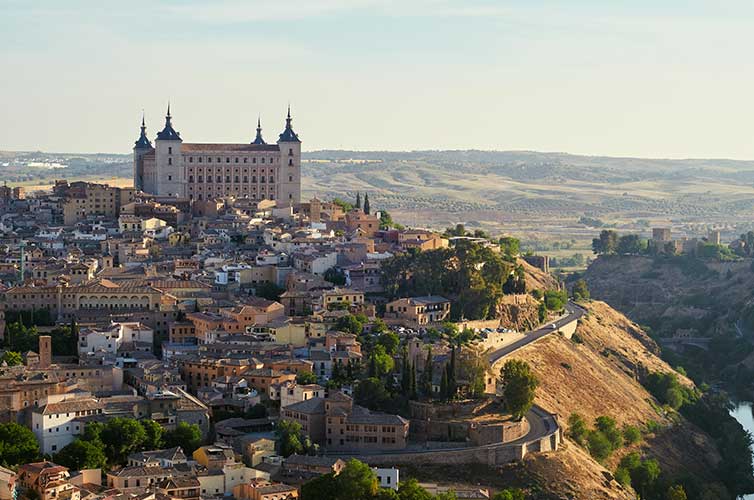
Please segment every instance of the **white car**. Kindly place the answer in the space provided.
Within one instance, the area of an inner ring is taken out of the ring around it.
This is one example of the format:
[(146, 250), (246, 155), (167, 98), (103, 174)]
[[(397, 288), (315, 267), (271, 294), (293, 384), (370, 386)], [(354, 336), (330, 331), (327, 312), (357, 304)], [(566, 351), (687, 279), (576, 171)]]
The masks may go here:
[(553, 330), (557, 329), (557, 328), (556, 324), (552, 324), (548, 327)]

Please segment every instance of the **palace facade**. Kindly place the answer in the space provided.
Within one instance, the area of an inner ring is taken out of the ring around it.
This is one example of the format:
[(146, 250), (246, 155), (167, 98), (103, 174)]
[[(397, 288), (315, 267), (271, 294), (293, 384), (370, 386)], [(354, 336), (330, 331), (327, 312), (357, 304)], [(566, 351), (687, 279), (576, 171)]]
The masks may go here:
[(159, 196), (184, 198), (194, 200), (209, 200), (230, 196), (255, 200), (277, 200), (279, 206), (291, 206), (301, 202), (301, 142), (292, 128), (292, 120), (289, 106), (285, 128), (274, 145), (264, 142), (260, 120), (258, 121), (255, 139), (249, 143), (231, 144), (189, 143), (183, 141), (179, 133), (173, 128), (169, 105), (165, 125), (162, 131), (158, 133), (153, 146), (146, 134), (146, 123), (142, 119), (141, 134), (134, 147), (134, 184), (137, 190)]

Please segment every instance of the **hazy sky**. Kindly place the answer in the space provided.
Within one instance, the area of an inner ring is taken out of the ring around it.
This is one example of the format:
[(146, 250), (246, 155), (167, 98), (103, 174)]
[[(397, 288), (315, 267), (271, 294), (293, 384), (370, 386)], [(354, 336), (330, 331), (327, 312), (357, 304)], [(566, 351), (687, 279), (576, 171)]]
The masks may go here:
[(166, 102), (171, 100), (175, 126), (187, 142), (244, 142), (253, 140), (257, 115), (261, 113), (265, 137), (271, 143), (281, 131), (287, 102), (292, 104), (295, 128), (307, 149), (529, 149), (578, 153), (664, 157), (709, 157), (754, 158), (754, 3), (749, 0), (523, 0), (519, 1), (411, 0), (66, 1), (0, 0), (0, 149), (36, 149), (65, 152), (130, 152), (144, 108), (150, 139), (163, 126)]

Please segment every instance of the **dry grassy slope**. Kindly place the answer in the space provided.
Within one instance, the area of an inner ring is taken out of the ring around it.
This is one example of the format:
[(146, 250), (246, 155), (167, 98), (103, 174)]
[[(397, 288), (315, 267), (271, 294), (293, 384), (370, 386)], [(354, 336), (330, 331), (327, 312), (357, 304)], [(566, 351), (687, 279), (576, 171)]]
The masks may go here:
[(558, 281), (550, 274), (544, 272), (528, 263), (522, 259), (517, 259), (517, 264), (523, 266), (526, 278), (526, 286), (528, 292), (536, 289), (544, 290), (549, 289), (558, 289)]
[[(664, 470), (681, 473), (686, 471), (706, 477), (719, 458), (709, 437), (683, 420), (677, 424), (656, 411), (653, 398), (637, 381), (638, 374), (643, 370), (670, 372), (671, 368), (655, 354), (656, 346), (638, 326), (603, 302), (593, 302), (587, 306), (588, 313), (580, 323), (577, 332), (583, 343), (579, 344), (559, 336), (551, 336), (523, 349), (511, 357), (528, 361), (541, 380), (536, 403), (560, 416), (560, 421), (565, 427), (569, 414), (578, 412), (591, 422), (598, 416), (605, 415), (615, 418), (620, 425), (627, 424), (642, 426), (652, 419), (666, 427), (654, 435), (647, 436), (641, 447), (643, 451), (659, 460)], [(583, 468), (582, 479), (585, 492), (594, 486), (594, 477), (600, 477), (604, 469), (574, 445), (570, 443), (565, 453), (546, 454), (532, 459), (532, 466), (541, 469), (546, 477), (556, 480), (562, 470)], [(613, 482), (611, 493), (618, 496), (586, 496), (582, 498), (622, 498), (618, 484)], [(615, 454), (607, 465), (612, 471), (622, 455), (628, 451), (624, 449)], [(680, 377), (684, 384), (692, 384), (687, 378)], [(548, 469), (555, 475), (549, 476)]]

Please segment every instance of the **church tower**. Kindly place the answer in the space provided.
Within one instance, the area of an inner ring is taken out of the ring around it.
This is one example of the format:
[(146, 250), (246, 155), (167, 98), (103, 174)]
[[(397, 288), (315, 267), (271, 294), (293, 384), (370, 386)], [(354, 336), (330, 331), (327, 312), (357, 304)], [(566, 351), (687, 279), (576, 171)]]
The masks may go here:
[(183, 197), (187, 195), (184, 191), (185, 183), (183, 177), (181, 148), (182, 140), (179, 133), (175, 131), (172, 125), (172, 117), (170, 111), (170, 105), (168, 103), (165, 126), (162, 131), (158, 132), (155, 144), (156, 188), (156, 194), (160, 196), (179, 197)]
[(298, 136), (292, 129), (292, 119), (289, 104), (285, 129), (279, 136), (277, 143), (280, 150), (280, 159), (281, 163), (279, 175), (278, 194), (277, 192), (278, 207), (291, 206), (301, 202), (301, 142)]
[(144, 115), (142, 116), (141, 133), (133, 148), (134, 154), (134, 187), (139, 191), (144, 191), (145, 182), (144, 175), (144, 156), (154, 149), (146, 134), (146, 129)]

